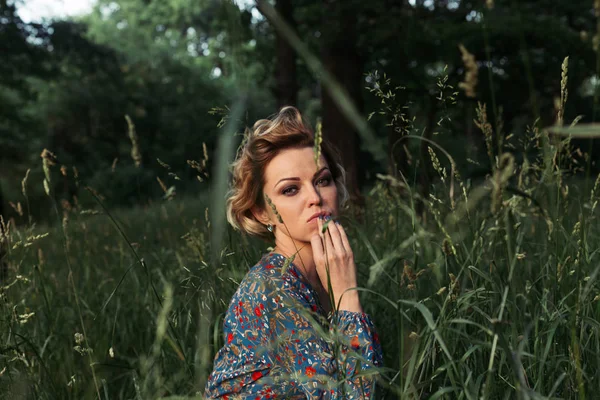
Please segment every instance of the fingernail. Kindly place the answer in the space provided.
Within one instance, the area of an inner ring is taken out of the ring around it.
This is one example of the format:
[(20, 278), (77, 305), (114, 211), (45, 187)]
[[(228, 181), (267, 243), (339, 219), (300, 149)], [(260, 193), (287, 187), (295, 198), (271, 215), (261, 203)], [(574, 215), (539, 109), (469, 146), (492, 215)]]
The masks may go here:
[(335, 224), (340, 225), (340, 222), (336, 220), (335, 223)]
[(324, 217), (326, 221), (329, 221), (331, 218), (331, 216), (327, 215)]
[(323, 215), (319, 215), (318, 217), (321, 221), (323, 219)]

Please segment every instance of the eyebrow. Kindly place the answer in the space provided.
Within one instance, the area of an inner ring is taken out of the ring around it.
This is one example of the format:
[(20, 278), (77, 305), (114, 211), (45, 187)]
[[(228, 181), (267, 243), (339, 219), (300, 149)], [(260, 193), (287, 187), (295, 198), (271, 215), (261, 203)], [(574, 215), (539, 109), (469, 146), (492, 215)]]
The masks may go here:
[[(289, 178), (284, 178), (279, 180), (273, 187), (275, 188), (277, 185), (283, 181), (288, 180), (298, 181), (301, 179), (298, 177), (287, 177)], [(313, 179), (320, 174), (325, 170), (329, 170), (329, 168), (327, 167), (322, 167), (321, 169), (316, 172), (313, 176)]]

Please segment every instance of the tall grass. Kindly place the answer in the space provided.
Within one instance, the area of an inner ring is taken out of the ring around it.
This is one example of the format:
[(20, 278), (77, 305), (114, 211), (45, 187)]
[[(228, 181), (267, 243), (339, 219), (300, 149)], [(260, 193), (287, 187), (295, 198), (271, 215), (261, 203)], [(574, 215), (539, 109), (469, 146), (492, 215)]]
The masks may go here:
[[(359, 270), (364, 310), (374, 317), (386, 355), (377, 397), (405, 399), (594, 398), (600, 383), (600, 295), (597, 255), (600, 244), (596, 212), (600, 194), (600, 178), (588, 183), (577, 178), (586, 156), (572, 146), (570, 135), (592, 131), (564, 126), (564, 91), (558, 127), (544, 130), (534, 125), (520, 136), (506, 136), (487, 119), (487, 105), (477, 105), (477, 125), (484, 136), (491, 169), (484, 182), (465, 181), (450, 154), (430, 139), (408, 134), (405, 140), (421, 140), (428, 144), (429, 163), (437, 175), (426, 199), (421, 197), (410, 178), (381, 176), (368, 195), (361, 222), (348, 217), (341, 220), (347, 226)], [(58, 223), (52, 227), (7, 225), (4, 239), (9, 252), (9, 274), (0, 289), (0, 396), (4, 398), (75, 399), (88, 398), (150, 399), (171, 396), (200, 396), (215, 353), (222, 344), (222, 316), (239, 281), (267, 248), (264, 244), (240, 236), (225, 227), (221, 203), (226, 165), (232, 154), (232, 135), (241, 106), (235, 112), (224, 138), (214, 185), (202, 198), (179, 198), (132, 210), (107, 210), (94, 190), (81, 191), (98, 203), (92, 211), (68, 202), (57, 203), (51, 189), (54, 175), (60, 172), (44, 157), (45, 186)], [(324, 81), (346, 113), (355, 111), (331, 76)], [(372, 139), (366, 120), (354, 120), (364, 138)], [(302, 56), (302, 43), (289, 36)], [(322, 73), (322, 67), (313, 60), (314, 73)], [(371, 148), (377, 154), (381, 149), (373, 142)], [(562, 73), (566, 88), (566, 61)]]
[[(427, 200), (412, 191), (410, 183), (383, 176), (369, 193), (363, 224), (346, 217), (362, 282), (364, 309), (374, 317), (383, 343), (386, 360), (378, 393), (381, 398), (593, 398), (600, 372), (600, 289), (596, 256), (600, 247), (595, 213), (600, 195), (600, 179), (589, 187), (570, 175), (578, 160), (569, 140), (550, 136), (548, 131), (533, 128), (519, 143), (506, 141), (520, 157), (488, 148), (494, 162), (488, 180), (476, 185), (464, 180), (447, 153), (432, 145), (429, 150), (431, 165), (438, 175)], [(215, 249), (209, 196), (199, 199), (178, 199), (135, 210), (83, 210), (73, 205), (55, 205), (60, 223), (53, 227), (8, 227), (9, 280), (2, 283), (0, 381), (6, 398), (149, 398), (201, 394), (213, 355), (222, 344), (220, 331), (223, 313), (238, 283), (267, 247), (226, 230), (222, 244)], [(485, 107), (480, 104), (478, 125), (487, 130)], [(417, 201), (426, 204), (424, 215), (414, 212)], [(58, 172), (47, 164), (48, 180)]]

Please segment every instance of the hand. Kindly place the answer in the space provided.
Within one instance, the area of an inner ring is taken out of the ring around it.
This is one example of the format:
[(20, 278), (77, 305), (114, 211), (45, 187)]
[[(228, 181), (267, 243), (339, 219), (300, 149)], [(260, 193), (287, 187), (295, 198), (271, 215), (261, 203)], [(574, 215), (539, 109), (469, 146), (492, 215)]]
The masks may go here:
[[(323, 226), (326, 220), (318, 219), (318, 225), (319, 233), (311, 236), (311, 245), (317, 273), (324, 288), (329, 294), (329, 284), (330, 282), (336, 308), (339, 305), (339, 310), (344, 310), (358, 312), (362, 312), (362, 308), (359, 300), (358, 291), (354, 290), (344, 292), (348, 289), (357, 287), (357, 276), (356, 267), (352, 250), (345, 231), (341, 225), (331, 220), (330, 219), (326, 230), (323, 234)], [(330, 281), (328, 282), (328, 271)]]

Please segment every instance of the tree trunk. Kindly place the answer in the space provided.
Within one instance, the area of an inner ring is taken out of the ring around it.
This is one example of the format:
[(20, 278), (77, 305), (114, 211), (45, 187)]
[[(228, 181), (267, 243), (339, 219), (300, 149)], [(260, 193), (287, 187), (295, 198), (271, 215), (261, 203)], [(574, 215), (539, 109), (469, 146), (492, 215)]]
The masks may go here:
[[(325, 68), (336, 78), (359, 110), (363, 109), (363, 103), (361, 93), (363, 78), (363, 62), (357, 50), (356, 11), (352, 12), (351, 8), (340, 0), (324, 0), (324, 9), (322, 57)], [(364, 205), (364, 199), (360, 192), (358, 168), (359, 145), (358, 134), (352, 124), (343, 114), (327, 90), (323, 89), (321, 93), (322, 99), (323, 121), (323, 135), (334, 144), (341, 153), (342, 163), (346, 171), (346, 181), (351, 201), (358, 205)]]
[[(275, 93), (277, 100), (278, 108), (289, 105), (296, 106), (297, 102), (298, 85), (296, 79), (296, 54), (293, 48), (281, 34), (277, 33), (276, 46), (277, 61), (275, 74), (276, 82)], [(277, 11), (282, 18), (293, 30), (296, 30), (296, 24), (293, 15), (293, 7), (292, 0), (277, 0), (275, 7)]]

